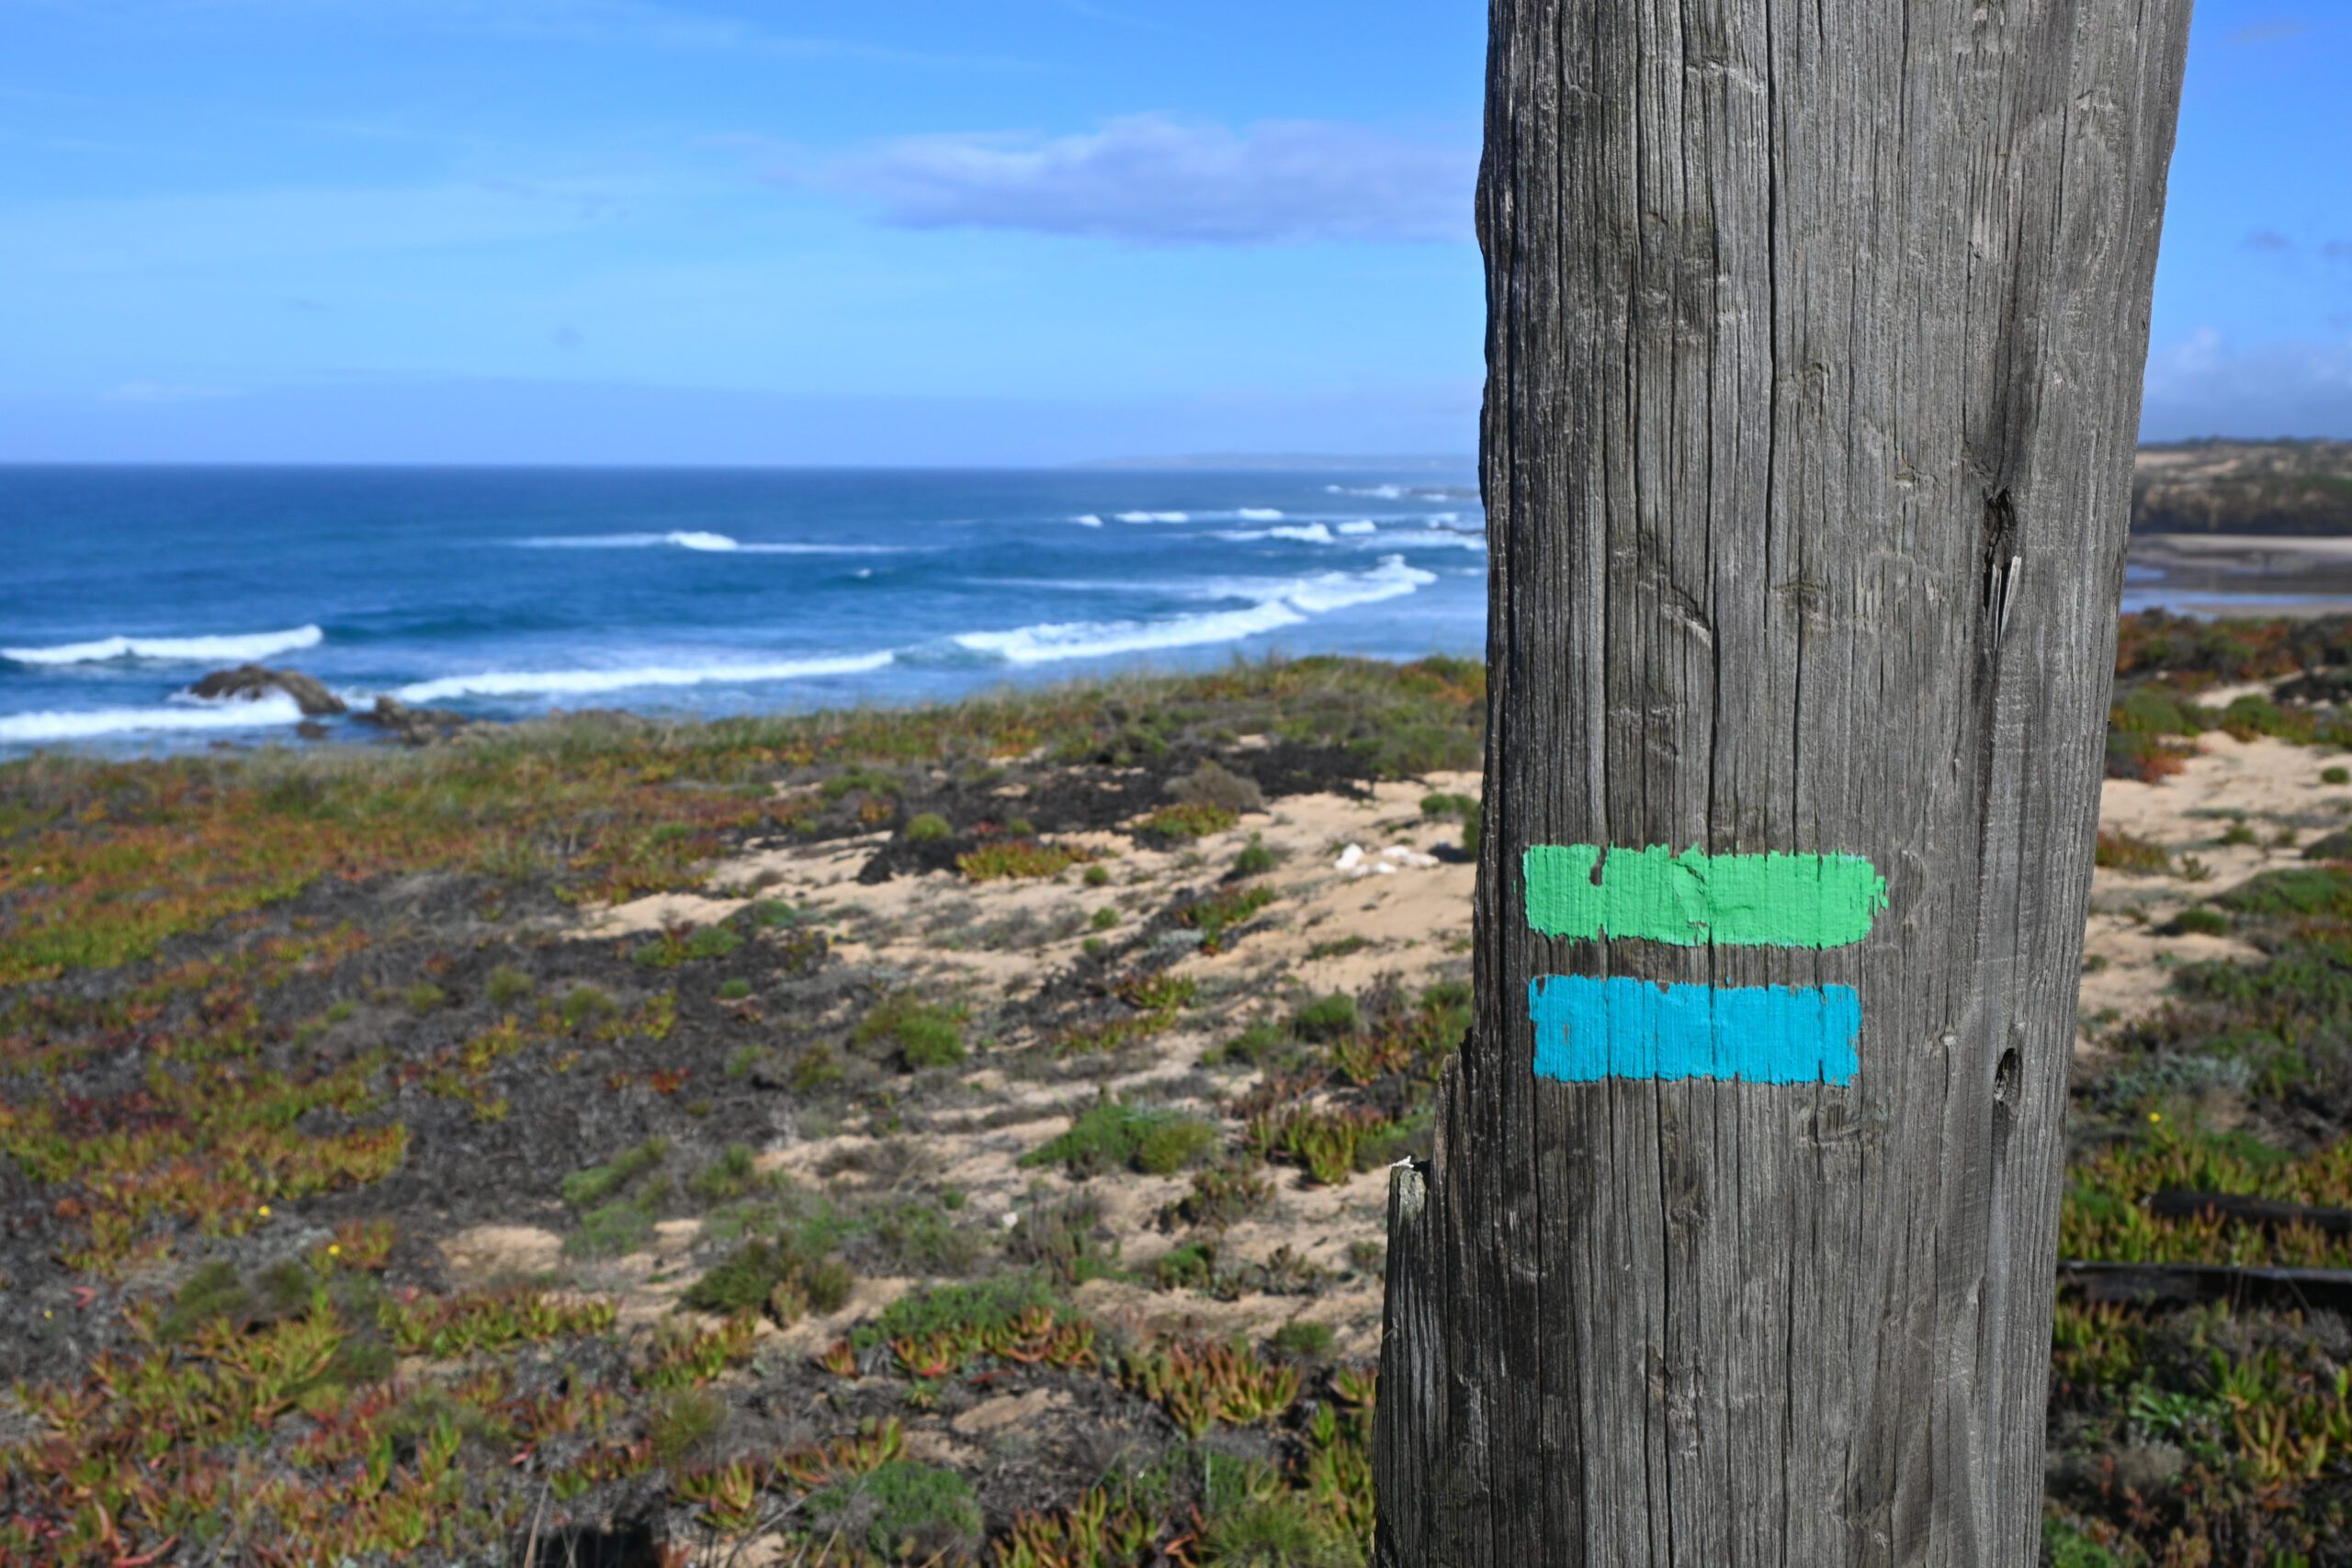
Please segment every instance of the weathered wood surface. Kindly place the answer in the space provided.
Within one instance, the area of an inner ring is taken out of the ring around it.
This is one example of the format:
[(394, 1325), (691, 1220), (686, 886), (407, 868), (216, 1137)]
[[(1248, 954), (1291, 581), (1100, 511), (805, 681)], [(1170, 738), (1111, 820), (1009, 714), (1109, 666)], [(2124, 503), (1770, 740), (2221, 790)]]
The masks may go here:
[[(2166, 0), (1493, 0), (1487, 157), (1477, 202), (1491, 311), (1482, 464), (1490, 529), (1492, 718), (1477, 916), (1478, 1025), (1449, 1075), (1426, 1191), (1396, 1201), (1379, 1459), (1383, 1564), (1407, 1566), (2022, 1564), (2035, 1561), (2064, 1110), (2151, 285), (2189, 6)], [(1892, 903), (1862, 944), (1824, 952), (1544, 938), (1525, 919), (1518, 857), (1531, 844), (1862, 854), (1887, 876)], [(1854, 986), (1862, 998), (1859, 1075), (1849, 1087), (1535, 1079), (1526, 987), (1544, 974), (1724, 985)]]

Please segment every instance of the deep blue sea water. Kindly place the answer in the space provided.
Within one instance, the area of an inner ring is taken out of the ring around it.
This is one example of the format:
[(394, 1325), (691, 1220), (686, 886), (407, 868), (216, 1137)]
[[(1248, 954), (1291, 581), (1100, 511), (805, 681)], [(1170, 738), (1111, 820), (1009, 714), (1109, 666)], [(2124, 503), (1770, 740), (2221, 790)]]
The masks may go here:
[(1471, 475), (1157, 471), (503, 470), (0, 468), (0, 751), (59, 743), (130, 751), (283, 737), (298, 716), (288, 702), (199, 704), (183, 690), (206, 671), (251, 660), (311, 673), (358, 705), (380, 694), (495, 717), (593, 706), (700, 716), (946, 698), (998, 685), (1138, 667), (1192, 668), (1245, 655), (1338, 651), (1385, 658), (1483, 651), (1487, 556)]

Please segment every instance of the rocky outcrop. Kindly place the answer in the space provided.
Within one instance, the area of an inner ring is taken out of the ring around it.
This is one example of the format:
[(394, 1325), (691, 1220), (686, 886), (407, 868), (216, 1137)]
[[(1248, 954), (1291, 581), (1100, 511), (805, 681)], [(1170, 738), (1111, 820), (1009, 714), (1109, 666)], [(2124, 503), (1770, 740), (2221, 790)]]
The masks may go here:
[(420, 746), (448, 739), (475, 722), (467, 716), (451, 710), (413, 707), (390, 696), (379, 696), (373, 707), (355, 716), (359, 722), (379, 728), (404, 744)]
[(206, 674), (189, 688), (190, 694), (204, 699), (256, 701), (279, 694), (292, 698), (307, 718), (345, 714), (347, 705), (317, 680), (296, 671), (269, 669), (249, 664)]

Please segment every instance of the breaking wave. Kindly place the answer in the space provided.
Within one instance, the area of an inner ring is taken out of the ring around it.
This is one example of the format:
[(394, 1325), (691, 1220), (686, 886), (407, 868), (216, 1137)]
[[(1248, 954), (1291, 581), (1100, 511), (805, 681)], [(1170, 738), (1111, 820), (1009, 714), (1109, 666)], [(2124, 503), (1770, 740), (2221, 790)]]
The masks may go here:
[(314, 625), (283, 631), (181, 637), (146, 637), (121, 636), (55, 647), (0, 649), (0, 657), (23, 664), (52, 666), (139, 659), (161, 660), (236, 663), (255, 661), (284, 652), (314, 647), (325, 639), (322, 629)]
[(605, 535), (541, 536), (514, 541), (518, 548), (613, 549), (667, 547), (697, 552), (785, 555), (861, 555), (903, 553), (907, 547), (806, 543), (742, 543), (727, 535), (699, 530), (680, 530), (662, 533), (624, 533)]
[(293, 699), (281, 694), (247, 702), (134, 708), (111, 708), (70, 712), (36, 712), (0, 716), (0, 743), (40, 743), (153, 732), (220, 730), (290, 725), (301, 722), (303, 716)]
[(894, 655), (887, 653), (797, 660), (726, 662), (693, 665), (542, 671), (498, 671), (436, 679), (397, 688), (393, 694), (406, 703), (427, 703), (468, 696), (595, 694), (642, 688), (680, 687), (718, 683), (760, 683), (811, 677), (867, 672), (891, 664)]
[(1238, 640), (1304, 623), (1310, 615), (1406, 595), (1438, 581), (1437, 575), (1408, 565), (1401, 556), (1390, 556), (1371, 571), (1353, 573), (1333, 571), (1299, 579), (1233, 581), (1203, 584), (1202, 597), (1255, 600), (1250, 607), (1206, 612), (1154, 621), (1046, 623), (1001, 632), (967, 633), (951, 639), (955, 646), (1021, 665), (1124, 654)]

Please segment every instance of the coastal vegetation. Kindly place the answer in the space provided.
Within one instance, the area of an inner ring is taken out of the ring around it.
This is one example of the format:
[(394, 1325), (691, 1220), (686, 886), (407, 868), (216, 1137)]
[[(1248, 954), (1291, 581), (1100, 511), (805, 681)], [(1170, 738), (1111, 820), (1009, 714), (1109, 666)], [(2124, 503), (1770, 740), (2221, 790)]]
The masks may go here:
[[(1486, 690), (1476, 664), (1320, 659), (1016, 694), (953, 706), (679, 725), (602, 716), (473, 730), (455, 744), (110, 761), (44, 754), (0, 768), (0, 1562), (342, 1561), (720, 1562), (747, 1541), (804, 1563), (1363, 1563), (1370, 1539), (1384, 1166), (1430, 1148), (1435, 1086), (1470, 1019), (1467, 901)], [(2085, 1025), (2060, 1249), (2082, 1269), (2352, 1269), (2352, 867), (2341, 778), (2352, 623), (2211, 624), (2149, 617), (2124, 627), (2109, 771), (2157, 807), (2195, 784), (2214, 750), (2279, 758), (2292, 788), (2207, 818), (2167, 807), (2103, 831), (2092, 966), (2140, 964), (2136, 1000)], [(2051, 1396), (2050, 1560), (2068, 1565), (2317, 1562), (2352, 1553), (2352, 1345), (2334, 1314), (2245, 1285), (2122, 1302), (2080, 1269), (2063, 1281)], [(1344, 850), (1411, 844), (1426, 868), (1351, 878)]]

